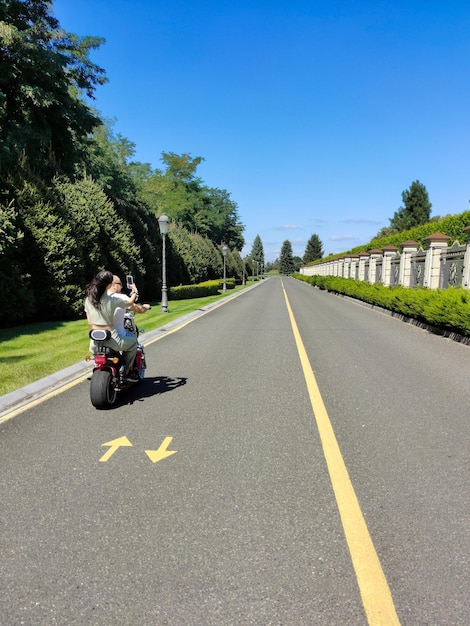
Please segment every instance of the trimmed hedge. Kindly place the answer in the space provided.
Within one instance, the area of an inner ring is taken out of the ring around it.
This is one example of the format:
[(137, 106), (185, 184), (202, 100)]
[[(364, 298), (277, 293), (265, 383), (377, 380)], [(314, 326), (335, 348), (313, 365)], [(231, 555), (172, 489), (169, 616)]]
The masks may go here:
[(405, 288), (401, 286), (386, 287), (357, 280), (331, 276), (306, 276), (299, 274), (294, 274), (294, 278), (307, 282), (321, 289), (340, 294), (346, 295), (428, 324), (466, 336), (470, 336), (470, 292), (462, 288), (451, 288), (444, 290), (431, 290), (422, 287), (414, 288)]
[[(193, 285), (182, 285), (169, 288), (169, 299), (174, 300), (197, 298), (217, 295), (223, 287), (223, 281), (219, 280), (213, 280), (209, 281), (205, 281), (201, 283)], [(226, 290), (235, 288), (235, 278), (228, 278), (226, 281)]]

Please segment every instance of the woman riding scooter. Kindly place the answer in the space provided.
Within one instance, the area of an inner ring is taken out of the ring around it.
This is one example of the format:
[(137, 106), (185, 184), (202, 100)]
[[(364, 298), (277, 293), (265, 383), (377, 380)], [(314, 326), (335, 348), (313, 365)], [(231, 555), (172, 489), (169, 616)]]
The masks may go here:
[[(86, 292), (85, 309), (88, 322), (92, 329), (110, 330), (111, 337), (102, 343), (106, 346), (124, 354), (126, 371), (125, 375), (127, 383), (138, 382), (139, 378), (131, 373), (138, 344), (137, 337), (132, 334), (120, 336), (113, 323), (114, 312), (118, 308), (125, 308), (134, 304), (139, 296), (134, 284), (128, 301), (108, 295), (108, 290), (112, 289), (113, 275), (110, 271), (103, 270), (96, 275), (88, 286)], [(89, 346), (92, 353), (96, 346), (92, 339)]]

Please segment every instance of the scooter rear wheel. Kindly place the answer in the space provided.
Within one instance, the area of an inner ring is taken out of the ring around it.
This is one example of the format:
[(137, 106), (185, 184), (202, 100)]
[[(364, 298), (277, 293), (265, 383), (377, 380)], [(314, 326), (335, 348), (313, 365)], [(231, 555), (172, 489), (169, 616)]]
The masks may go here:
[(103, 370), (96, 370), (92, 376), (90, 386), (90, 398), (93, 406), (98, 409), (104, 409), (108, 408), (114, 404), (117, 397), (117, 393), (113, 381), (113, 376), (109, 371)]

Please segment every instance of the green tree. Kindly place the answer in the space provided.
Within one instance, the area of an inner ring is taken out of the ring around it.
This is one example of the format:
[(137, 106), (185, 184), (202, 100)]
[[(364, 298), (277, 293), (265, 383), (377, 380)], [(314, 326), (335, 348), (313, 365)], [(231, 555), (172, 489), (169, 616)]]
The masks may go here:
[(190, 154), (178, 155), (172, 152), (164, 153), (161, 157), (166, 169), (151, 171), (146, 165), (133, 163), (131, 167), (138, 189), (138, 197), (145, 201), (156, 215), (166, 213), (174, 223), (208, 238), (215, 244), (219, 244), (223, 241), (231, 248), (241, 250), (244, 244), (243, 232), (244, 228), (239, 219), (238, 208), (226, 190), (208, 187), (196, 174), (197, 167), (204, 160), (201, 156), (193, 158)]
[(51, 13), (51, 2), (43, 0), (0, 0), (0, 130), (1, 160), (0, 182), (8, 181), (8, 176), (28, 169), (50, 179), (58, 172), (72, 172), (77, 161), (85, 148), (88, 135), (99, 122), (99, 118), (79, 96), (83, 93), (92, 98), (97, 85), (105, 82), (104, 71), (90, 61), (89, 54), (92, 49), (99, 47), (103, 40), (99, 38), (78, 36), (61, 29), (58, 21)]
[(308, 263), (322, 258), (323, 254), (323, 248), (322, 243), (317, 234), (313, 234), (310, 238), (307, 244), (305, 252), (303, 258), (303, 263), (308, 265)]
[(17, 323), (34, 312), (34, 302), (30, 290), (30, 276), (22, 269), (20, 261), (24, 254), (24, 234), (19, 228), (18, 214), (14, 207), (13, 202), (6, 206), (0, 205), (0, 272), (5, 293), (8, 293), (8, 300), (4, 299), (0, 305), (0, 324), (4, 325)]
[(135, 144), (119, 134), (115, 135), (109, 123), (104, 123), (95, 129), (89, 142), (87, 151), (79, 168), (84, 177), (92, 177), (95, 182), (99, 184), (108, 196), (113, 200), (135, 202), (137, 197), (137, 178), (129, 162), (135, 153)]
[(294, 260), (293, 255), (291, 242), (289, 240), (285, 240), (282, 245), (280, 254), (279, 263), (279, 270), (280, 274), (288, 275), (292, 274), (295, 270)]
[(401, 232), (422, 224), (427, 223), (430, 219), (430, 213), (432, 205), (429, 201), (428, 193), (425, 186), (417, 180), (411, 184), (410, 188), (402, 192), (402, 198), (404, 206), (397, 210), (390, 222), (391, 227), (397, 232)]
[(168, 255), (168, 282), (170, 286), (181, 284), (195, 284), (210, 278), (220, 278), (222, 274), (222, 256), (216, 246), (206, 238), (196, 233), (191, 233), (183, 227), (177, 224), (171, 224), (168, 233), (169, 250)]
[(255, 239), (254, 239), (250, 255), (252, 262), (258, 263), (259, 271), (262, 271), (264, 267), (265, 261), (263, 244), (259, 235), (256, 235)]
[(240, 221), (237, 204), (232, 200), (228, 191), (221, 189), (205, 187), (201, 187), (200, 192), (202, 199), (202, 204), (196, 214), (196, 220), (197, 230), (209, 238), (216, 244), (224, 241), (230, 249), (235, 249), (239, 251), (243, 248), (244, 242), (243, 232), (244, 226)]
[(388, 227), (384, 227), (378, 231), (378, 232), (373, 239), (379, 239), (390, 236), (396, 233), (397, 231), (393, 228), (390, 226)]

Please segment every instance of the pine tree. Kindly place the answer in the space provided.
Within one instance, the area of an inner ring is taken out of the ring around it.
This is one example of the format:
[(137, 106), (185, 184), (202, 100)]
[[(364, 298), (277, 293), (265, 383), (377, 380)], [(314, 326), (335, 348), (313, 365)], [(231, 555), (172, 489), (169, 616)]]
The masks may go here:
[(289, 275), (293, 273), (295, 269), (294, 264), (293, 254), (291, 242), (287, 239), (282, 245), (280, 256), (279, 265), (279, 270), (280, 274)]
[(253, 262), (258, 262), (260, 269), (264, 264), (264, 251), (262, 242), (259, 236), (260, 235), (256, 235), (253, 244), (250, 256)]
[(323, 248), (322, 243), (317, 234), (313, 234), (310, 238), (307, 244), (305, 252), (303, 258), (303, 263), (305, 264), (322, 258), (323, 254)]
[(411, 184), (410, 189), (402, 192), (402, 198), (404, 206), (397, 210), (390, 222), (392, 228), (397, 232), (401, 232), (422, 224), (427, 223), (430, 219), (430, 213), (432, 205), (429, 201), (428, 193), (425, 186), (417, 180)]

